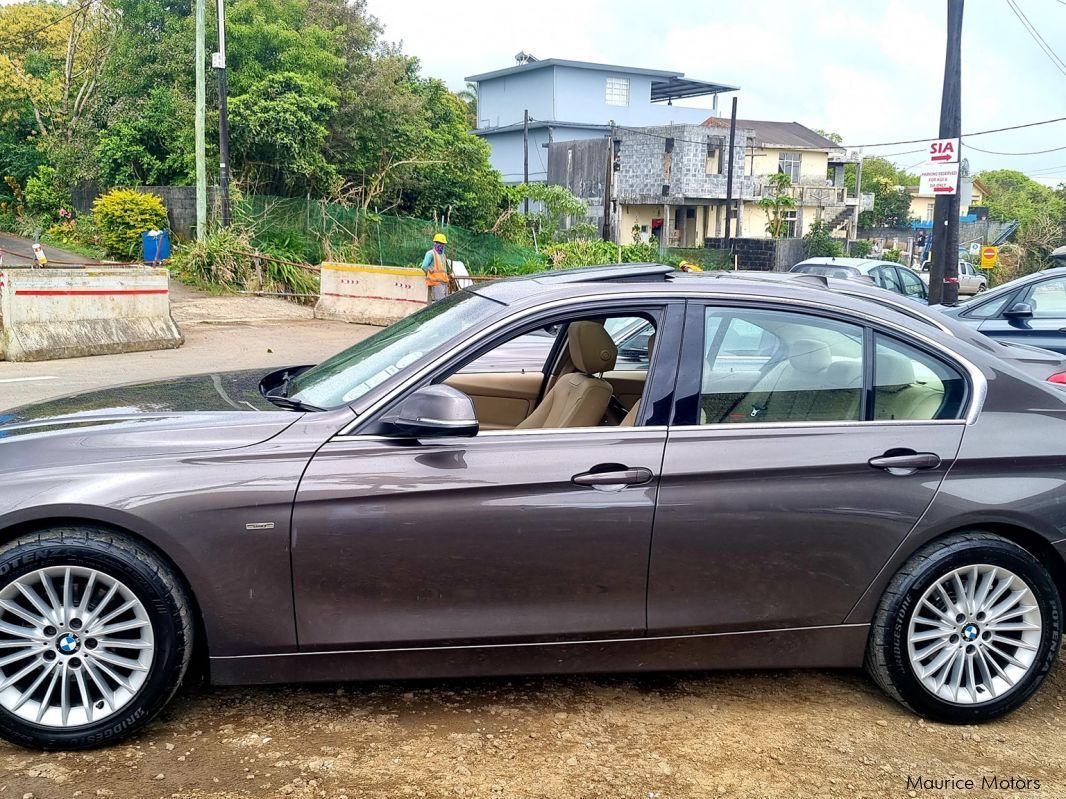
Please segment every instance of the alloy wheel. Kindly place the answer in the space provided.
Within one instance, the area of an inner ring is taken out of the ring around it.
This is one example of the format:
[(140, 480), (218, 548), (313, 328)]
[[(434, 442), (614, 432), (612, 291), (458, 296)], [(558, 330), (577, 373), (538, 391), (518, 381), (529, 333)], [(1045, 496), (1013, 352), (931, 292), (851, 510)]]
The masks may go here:
[(130, 702), (147, 679), (155, 653), (152, 624), (141, 600), (122, 582), (101, 571), (83, 566), (57, 565), (24, 574), (0, 589), (0, 708), (28, 722), (54, 728), (68, 728), (94, 723), (111, 716)]
[(976, 705), (995, 700), (1010, 692), (1031, 670), (1039, 652), (1043, 627), (1040, 609), (1033, 589), (1021, 578), (1004, 567), (982, 564), (958, 568), (939, 578), (926, 590), (917, 604), (908, 628), (907, 645), (911, 667), (924, 689), (939, 699), (953, 704)]

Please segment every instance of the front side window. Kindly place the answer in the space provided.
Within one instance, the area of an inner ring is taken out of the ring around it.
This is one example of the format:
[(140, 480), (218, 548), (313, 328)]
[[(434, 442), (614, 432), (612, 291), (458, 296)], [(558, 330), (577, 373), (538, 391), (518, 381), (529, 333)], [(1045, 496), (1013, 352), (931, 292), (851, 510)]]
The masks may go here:
[(1039, 282), (1029, 289), (1022, 301), (1029, 303), (1033, 309), (1033, 316), (1037, 318), (1061, 318), (1066, 317), (1066, 278), (1057, 278)]
[(960, 415), (966, 392), (964, 379), (958, 372), (919, 350), (881, 334), (876, 334), (874, 371), (873, 420), (915, 420), (919, 421), (956, 418)]
[(606, 104), (612, 106), (629, 106), (629, 99), (630, 83), (628, 78), (606, 78)]
[(878, 286), (893, 292), (901, 294), (904, 293), (894, 268), (890, 267), (883, 267), (872, 272), (872, 276)]
[(927, 291), (925, 285), (917, 275), (907, 268), (901, 268), (897, 270), (899, 279), (902, 285), (903, 294), (912, 298), (923, 299), (927, 298)]
[(782, 152), (779, 156), (779, 161), (778, 170), (788, 175), (793, 183), (799, 182), (801, 171), (801, 153), (797, 152)]
[(857, 421), (861, 414), (863, 329), (858, 326), (801, 314), (774, 311), (707, 308), (705, 354), (700, 405), (700, 424), (836, 421)]

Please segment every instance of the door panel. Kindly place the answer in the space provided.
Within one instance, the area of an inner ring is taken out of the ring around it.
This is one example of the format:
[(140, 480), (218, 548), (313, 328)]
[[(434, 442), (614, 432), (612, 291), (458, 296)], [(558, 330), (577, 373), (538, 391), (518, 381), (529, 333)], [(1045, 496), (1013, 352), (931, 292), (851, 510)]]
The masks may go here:
[(643, 394), (647, 376), (647, 371), (613, 371), (604, 373), (602, 377), (610, 383), (615, 395), (627, 409), (631, 408)]
[[(647, 567), (656, 488), (666, 438), (663, 428), (502, 432), (424, 443), (368, 437), (331, 441), (311, 461), (299, 488), (293, 518), (293, 569), (298, 633), (301, 649), (364, 647), (497, 641), (534, 641), (640, 635), (645, 627)], [(601, 464), (650, 469), (652, 479), (641, 485), (576, 485), (571, 479)]]
[[(817, 426), (715, 427), (672, 429), (662, 473), (650, 568), (648, 622), (650, 635), (668, 631), (703, 632), (839, 624), (931, 502), (961, 442), (964, 423), (866, 423)], [(895, 448), (937, 453), (943, 463), (937, 468), (898, 477), (867, 462)]]
[(544, 377), (541, 372), (513, 373), (464, 373), (454, 374), (444, 382), (468, 395), (473, 401), (479, 422), (483, 429), (501, 429), (514, 428), (533, 411)]

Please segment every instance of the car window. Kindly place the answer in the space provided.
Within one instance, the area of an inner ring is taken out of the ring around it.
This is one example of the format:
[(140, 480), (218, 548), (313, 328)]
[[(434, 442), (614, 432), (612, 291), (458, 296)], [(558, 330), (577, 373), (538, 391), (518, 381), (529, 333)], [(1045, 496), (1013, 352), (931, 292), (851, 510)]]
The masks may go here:
[(870, 272), (878, 286), (896, 293), (903, 294), (904, 292), (896, 273), (895, 267), (882, 267)]
[(957, 371), (918, 349), (881, 334), (875, 334), (875, 349), (873, 407), (873, 419), (881, 421), (954, 419), (960, 415), (965, 395), (965, 381)]
[(1066, 276), (1038, 282), (1027, 291), (1022, 300), (1029, 303), (1033, 309), (1033, 316), (1037, 318), (1057, 318), (1066, 317)]
[(805, 264), (801, 263), (793, 267), (790, 271), (796, 273), (803, 273), (820, 275), (829, 277), (846, 279), (860, 274), (857, 269), (841, 265), (815, 264)]
[(859, 326), (791, 312), (744, 309), (708, 308), (705, 313), (705, 349), (700, 406), (700, 424), (833, 421), (858, 420), (861, 407), (863, 331)]
[(975, 305), (973, 301), (967, 304), (969, 307), (961, 315), (967, 318), (982, 319), (989, 319), (997, 317), (1005, 308), (1014, 295), (1013, 291), (1008, 291), (1003, 295)]
[(605, 328), (617, 346), (618, 350), (615, 371), (647, 371), (650, 361), (648, 348), (649, 342), (654, 333), (653, 324), (641, 317), (616, 317), (605, 322)]
[(905, 296), (920, 298), (925, 298), (927, 294), (925, 285), (918, 276), (908, 269), (904, 268), (897, 269), (899, 279), (902, 285), (902, 292)]

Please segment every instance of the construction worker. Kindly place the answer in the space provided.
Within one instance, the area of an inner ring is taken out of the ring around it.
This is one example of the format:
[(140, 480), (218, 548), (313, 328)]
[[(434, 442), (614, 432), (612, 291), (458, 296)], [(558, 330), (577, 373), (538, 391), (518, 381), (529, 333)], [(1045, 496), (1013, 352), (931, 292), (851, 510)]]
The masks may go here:
[(438, 233), (433, 236), (431, 249), (426, 252), (421, 266), (426, 275), (430, 303), (447, 296), (449, 279), (448, 270), (448, 262), (443, 251), (447, 243), (447, 237), (442, 233)]

